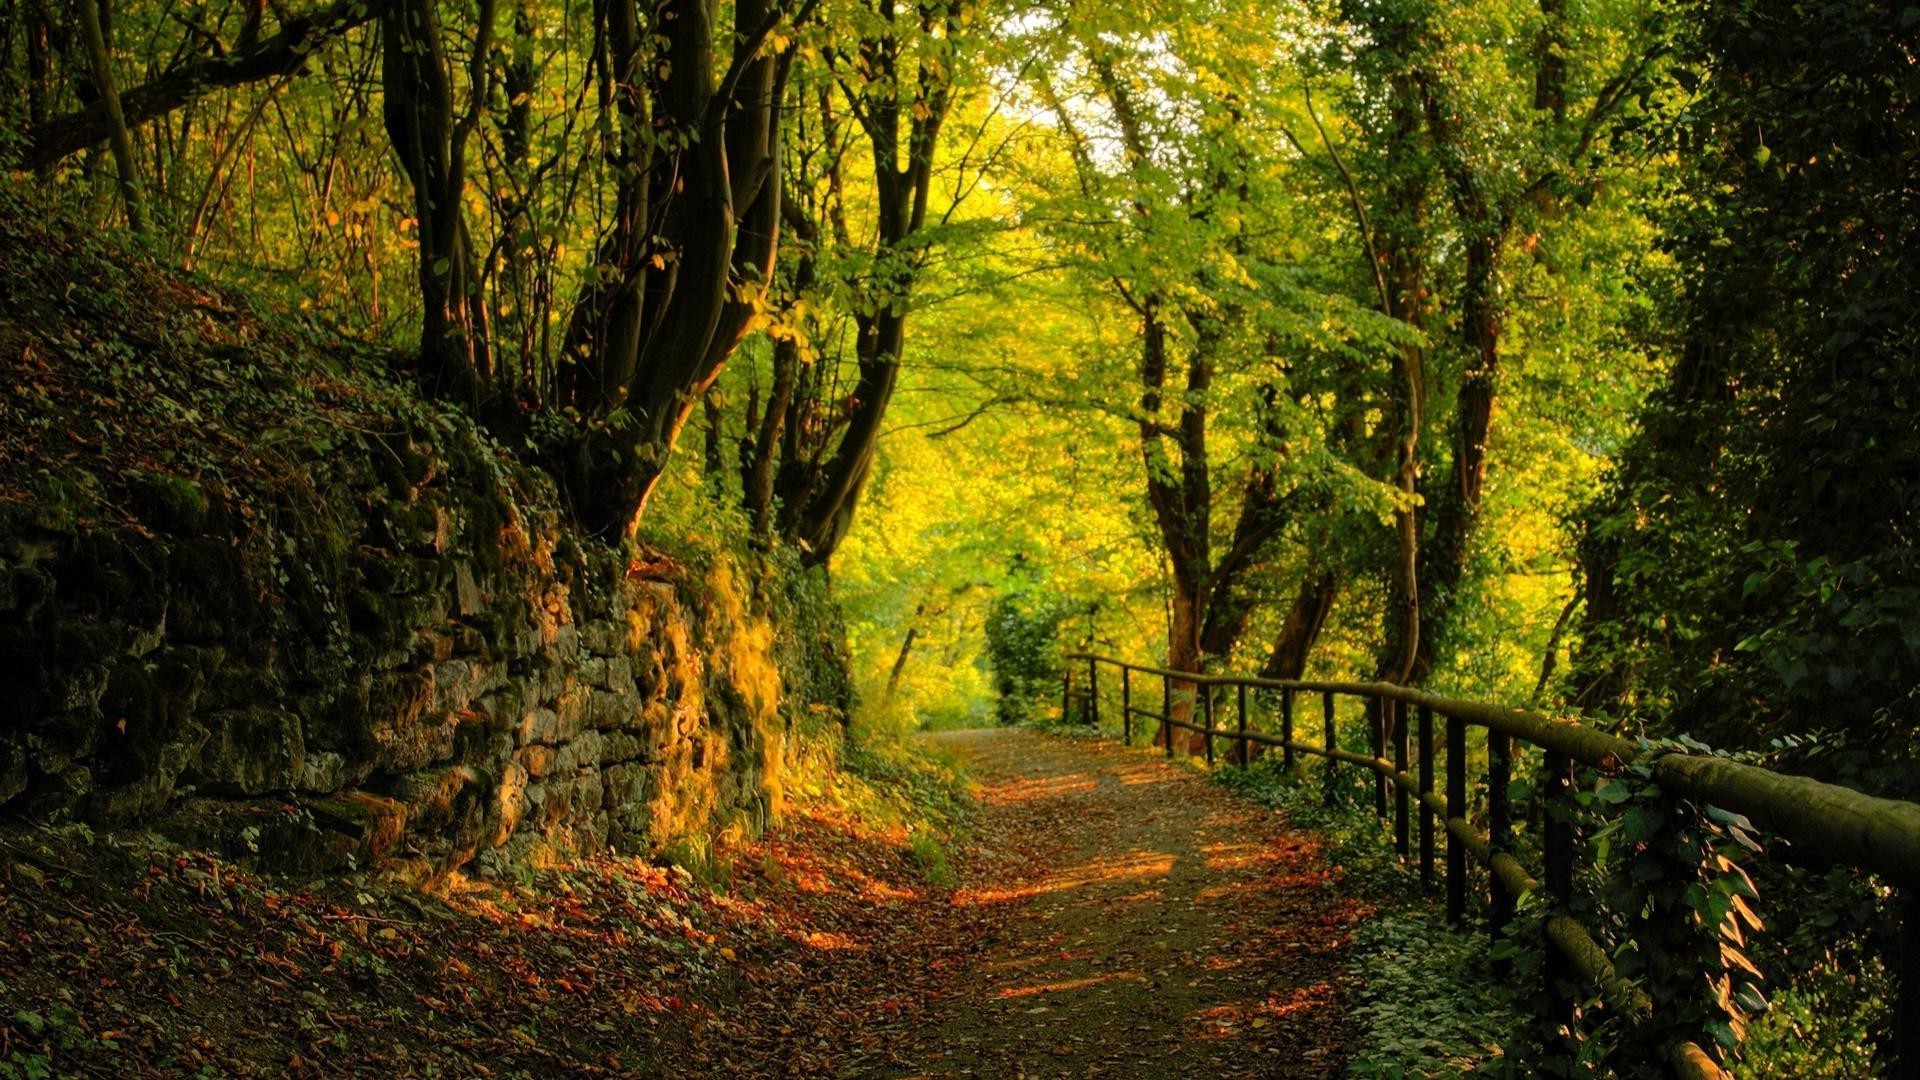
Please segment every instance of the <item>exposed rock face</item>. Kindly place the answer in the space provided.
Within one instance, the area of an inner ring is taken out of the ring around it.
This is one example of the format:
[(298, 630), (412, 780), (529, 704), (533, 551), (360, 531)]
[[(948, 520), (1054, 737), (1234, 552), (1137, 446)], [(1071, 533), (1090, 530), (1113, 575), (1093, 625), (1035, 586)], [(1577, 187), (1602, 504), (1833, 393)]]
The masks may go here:
[(0, 806), (37, 815), (68, 813), (106, 824), (160, 823), (226, 838), (281, 866), (318, 871), (347, 861), (406, 860), (423, 873), (607, 847), (642, 849), (730, 825), (758, 826), (780, 810), (782, 765), (804, 731), (830, 732), (847, 702), (837, 636), (821, 583), (711, 557), (630, 568), (609, 549), (570, 534), (543, 475), (512, 463), (463, 421), (440, 414), (429, 427), (352, 439), (290, 471), (301, 483), (253, 521), (185, 479), (137, 480), (89, 501), (116, 512), (76, 513), (45, 501), (0, 501)]

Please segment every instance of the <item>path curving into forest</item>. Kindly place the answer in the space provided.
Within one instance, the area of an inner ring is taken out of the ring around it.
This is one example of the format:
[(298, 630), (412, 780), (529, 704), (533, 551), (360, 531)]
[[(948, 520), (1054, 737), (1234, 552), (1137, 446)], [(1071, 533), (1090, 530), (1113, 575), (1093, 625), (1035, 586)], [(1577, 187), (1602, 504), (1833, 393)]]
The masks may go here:
[(1196, 771), (1114, 743), (1063, 739), (1015, 729), (986, 729), (931, 736), (961, 756), (981, 788), (982, 818), (951, 903), (991, 911), (984, 937), (964, 968), (945, 977), (903, 1059), (910, 1067), (887, 1075), (1020, 1077), (1333, 1076), (1343, 1064), (1348, 980), (1343, 953), (1357, 912), (1311, 837), (1288, 830), (1278, 815), (1220, 789)]

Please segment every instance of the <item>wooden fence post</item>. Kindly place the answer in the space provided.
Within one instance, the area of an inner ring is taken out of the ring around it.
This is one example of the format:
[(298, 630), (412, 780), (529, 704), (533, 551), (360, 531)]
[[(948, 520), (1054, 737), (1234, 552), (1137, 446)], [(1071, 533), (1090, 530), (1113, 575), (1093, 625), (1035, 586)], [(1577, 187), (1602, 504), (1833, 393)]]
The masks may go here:
[(1250, 745), (1246, 737), (1248, 730), (1248, 697), (1247, 686), (1243, 683), (1237, 686), (1238, 693), (1237, 726), (1239, 737), (1237, 744), (1237, 764), (1244, 769), (1250, 762)]
[(1447, 918), (1457, 928), (1465, 921), (1467, 854), (1464, 844), (1453, 834), (1450, 823), (1455, 818), (1467, 818), (1466, 787), (1466, 725), (1462, 719), (1447, 717), (1446, 782), (1446, 812), (1449, 823), (1447, 838)]
[(1432, 713), (1431, 706), (1421, 705), (1418, 712), (1418, 735), (1419, 791), (1422, 798), (1419, 817), (1420, 872), (1423, 886), (1431, 887), (1434, 874), (1435, 841), (1434, 816), (1424, 801), (1434, 790)]
[[(1564, 753), (1548, 750), (1546, 754), (1543, 782), (1543, 858), (1546, 889), (1556, 909), (1564, 914), (1571, 906), (1576, 838), (1573, 816), (1574, 779), (1571, 759)], [(1557, 1031), (1564, 1026), (1571, 1035), (1577, 999), (1574, 986), (1575, 972), (1560, 951), (1544, 939), (1545, 953), (1544, 974), (1546, 1018), (1551, 1030)]]
[(1126, 746), (1131, 747), (1131, 725), (1132, 713), (1130, 683), (1131, 667), (1123, 666), (1121, 670), (1122, 678), (1123, 741)]
[(1088, 663), (1088, 707), (1085, 721), (1091, 726), (1097, 728), (1099, 721), (1099, 707), (1097, 673), (1097, 661), (1089, 656)]
[(1170, 759), (1173, 757), (1174, 728), (1172, 722), (1172, 706), (1171, 675), (1163, 675), (1163, 700), (1161, 729), (1164, 737), (1165, 756)]
[[(1328, 750), (1335, 749), (1337, 739), (1334, 695), (1332, 691), (1326, 691), (1323, 696), (1324, 734), (1324, 744)], [(1337, 777), (1336, 760), (1329, 755), (1325, 759), (1324, 786), (1323, 799), (1327, 806), (1335, 806), (1337, 795)]]
[(1915, 1080), (1920, 1077), (1920, 887), (1902, 887), (1899, 902), (1902, 917), (1897, 960), (1894, 966), (1896, 983), (1891, 1045), (1892, 1061), (1886, 1075), (1895, 1080)]
[(1072, 673), (1072, 667), (1069, 663), (1063, 667), (1062, 713), (1060, 721), (1063, 725), (1069, 722), (1073, 680)]
[[(1385, 739), (1385, 712), (1386, 704), (1382, 699), (1369, 698), (1367, 702), (1367, 716), (1370, 724), (1371, 754), (1376, 761), (1386, 758)], [(1387, 791), (1387, 778), (1378, 771), (1372, 771), (1374, 779), (1374, 798), (1377, 818), (1384, 824), (1388, 814)]]
[[(1512, 747), (1510, 736), (1489, 729), (1487, 735), (1489, 765), (1488, 778), (1488, 832), (1489, 854), (1510, 852), (1512, 835), (1511, 805), (1509, 795), (1512, 771)], [(1498, 946), (1513, 913), (1516, 899), (1495, 874), (1489, 874), (1490, 907), (1489, 931), (1492, 942)], [(1510, 960), (1496, 959), (1493, 965), (1495, 972), (1504, 975), (1511, 969)]]
[(1207, 765), (1210, 769), (1215, 763), (1214, 744), (1214, 687), (1210, 684), (1197, 689), (1203, 691), (1203, 707), (1202, 711), (1204, 734), (1204, 757)]
[(1282, 690), (1282, 726), (1281, 731), (1283, 743), (1283, 767), (1291, 775), (1295, 762), (1295, 752), (1291, 744), (1294, 738), (1293, 721), (1294, 690), (1290, 689)]
[[(1387, 714), (1391, 719), (1391, 733), (1393, 748), (1393, 760), (1396, 773), (1404, 775), (1407, 771), (1409, 750), (1408, 709), (1403, 702), (1393, 701), (1387, 705)], [(1410, 823), (1410, 793), (1397, 777), (1394, 783), (1395, 842), (1397, 854), (1404, 860), (1411, 858)]]

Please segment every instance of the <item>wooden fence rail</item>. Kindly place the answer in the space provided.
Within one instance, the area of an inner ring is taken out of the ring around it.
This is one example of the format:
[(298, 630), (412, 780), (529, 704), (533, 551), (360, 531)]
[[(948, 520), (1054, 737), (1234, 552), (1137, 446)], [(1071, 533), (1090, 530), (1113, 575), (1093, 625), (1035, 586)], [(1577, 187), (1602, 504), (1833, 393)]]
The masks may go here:
[[(1574, 977), (1597, 990), (1602, 1000), (1637, 1026), (1652, 1023), (1652, 1003), (1643, 991), (1617, 974), (1606, 951), (1570, 913), (1577, 839), (1573, 825), (1576, 765), (1615, 771), (1647, 754), (1639, 744), (1567, 720), (1501, 706), (1451, 699), (1398, 685), (1371, 682), (1282, 680), (1181, 672), (1084, 652), (1066, 654), (1062, 720), (1077, 701), (1087, 723), (1099, 723), (1099, 670), (1109, 667), (1120, 674), (1122, 731), (1130, 743), (1136, 718), (1160, 724), (1154, 741), (1172, 758), (1176, 729), (1197, 735), (1208, 764), (1214, 763), (1217, 738), (1231, 742), (1230, 760), (1245, 764), (1253, 744), (1277, 748), (1290, 769), (1297, 753), (1326, 758), (1325, 800), (1336, 801), (1336, 762), (1357, 766), (1373, 773), (1375, 811), (1391, 824), (1396, 851), (1418, 862), (1423, 882), (1435, 878), (1436, 830), (1446, 836), (1445, 889), (1449, 921), (1465, 923), (1470, 863), (1487, 871), (1489, 931), (1499, 941), (1521, 896), (1545, 894), (1553, 905), (1543, 924), (1547, 1010), (1569, 1021), (1577, 1004), (1562, 989)], [(1755, 825), (1840, 862), (1873, 872), (1901, 888), (1905, 898), (1892, 1076), (1920, 1079), (1920, 1056), (1907, 1042), (1920, 1032), (1920, 865), (1920, 804), (1876, 797), (1845, 787), (1703, 755), (1658, 750), (1646, 763), (1655, 783), (1667, 792), (1748, 817)], [(1511, 854), (1513, 823), (1508, 799), (1515, 739), (1544, 750), (1542, 848), (1544, 884)], [(1474, 826), (1467, 800), (1467, 728), (1485, 729), (1488, 752), (1487, 832)], [(1667, 1068), (1684, 1080), (1728, 1075), (1696, 1043), (1682, 1040), (1661, 1048)], [(1336, 698), (1363, 700), (1371, 753), (1355, 753), (1338, 746)], [(1248, 692), (1278, 692), (1282, 727), (1278, 736), (1248, 728)], [(1322, 700), (1323, 742), (1304, 742), (1295, 735), (1295, 700), (1304, 695)], [(1216, 691), (1225, 688), (1238, 700), (1234, 726), (1220, 727), (1213, 712)], [(1160, 711), (1136, 706), (1136, 676), (1159, 680)], [(1445, 765), (1444, 791), (1435, 791), (1435, 749)], [(1446, 719), (1443, 745), (1435, 743), (1434, 716)], [(1076, 686), (1074, 662), (1084, 662), (1085, 686)], [(1410, 721), (1419, 731), (1410, 747)]]

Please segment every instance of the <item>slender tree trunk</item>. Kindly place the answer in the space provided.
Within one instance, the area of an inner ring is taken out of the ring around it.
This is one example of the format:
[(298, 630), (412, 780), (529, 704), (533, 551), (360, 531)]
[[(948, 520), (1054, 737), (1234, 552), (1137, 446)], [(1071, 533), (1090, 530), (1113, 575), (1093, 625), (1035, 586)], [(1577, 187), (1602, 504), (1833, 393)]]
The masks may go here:
[[(50, 93), (52, 44), (51, 35), (52, 19), (44, 0), (32, 0), (22, 5), (27, 69), (27, 114), (32, 131), (44, 130), (48, 116), (48, 98)], [(35, 162), (36, 176), (44, 182), (51, 176), (52, 162)]]
[(926, 610), (927, 605), (924, 601), (917, 606), (894, 663), (892, 665), (882, 700), (883, 706), (889, 704), (894, 700), (912, 649), (920, 630), (919, 622)]
[(717, 390), (710, 388), (702, 397), (704, 420), (703, 468), (706, 483), (715, 490), (723, 490), (727, 473), (724, 431), (724, 412)]
[(136, 163), (130, 136), (112, 71), (110, 51), (102, 29), (98, 0), (77, 0), (76, 5), (85, 42), (92, 78), (105, 117), (109, 142), (116, 168), (119, 189), (129, 227), (135, 234), (144, 234), (146, 230)]
[(771, 535), (774, 519), (774, 500), (780, 455), (801, 361), (798, 344), (790, 338), (776, 341), (773, 348), (773, 381), (749, 456), (749, 464), (743, 477), (743, 496), (755, 538), (764, 541)]
[[(1201, 673), (1203, 658), (1200, 643), (1202, 620), (1202, 602), (1198, 584), (1175, 569), (1166, 667), (1172, 670)], [(1183, 722), (1194, 723), (1197, 710), (1197, 684), (1175, 681), (1172, 686), (1171, 717)], [(1162, 725), (1162, 739), (1172, 739), (1174, 744), (1190, 754), (1198, 744), (1199, 737), (1186, 730)]]
[(1466, 233), (1464, 270), (1460, 295), (1460, 330), (1469, 355), (1455, 405), (1450, 460), (1442, 486), (1425, 491), (1432, 527), (1419, 570), (1426, 591), (1414, 676), (1423, 681), (1435, 665), (1434, 651), (1450, 629), (1478, 521), (1495, 406), (1504, 315), (1498, 292), (1500, 263), (1508, 229), (1504, 212), (1488, 200), (1483, 179), (1469, 162), (1458, 126), (1433, 77), (1424, 75), (1419, 80), (1423, 113), (1439, 157), (1453, 207)]
[(1331, 569), (1309, 567), (1284, 620), (1261, 674), (1268, 679), (1296, 680), (1304, 677), (1308, 660), (1329, 616), (1339, 591), (1338, 577)]

